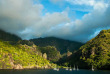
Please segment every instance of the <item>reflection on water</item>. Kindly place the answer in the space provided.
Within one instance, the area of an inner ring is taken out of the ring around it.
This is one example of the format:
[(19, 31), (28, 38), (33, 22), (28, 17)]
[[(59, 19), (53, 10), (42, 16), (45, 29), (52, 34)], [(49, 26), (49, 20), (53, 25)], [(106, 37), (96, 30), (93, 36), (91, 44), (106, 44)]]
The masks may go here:
[(84, 70), (80, 70), (76, 71), (78, 70), (72, 71), (67, 70), (63, 69), (58, 70), (60, 71), (50, 70), (0, 70), (0, 74), (110, 74), (110, 71), (98, 71)]

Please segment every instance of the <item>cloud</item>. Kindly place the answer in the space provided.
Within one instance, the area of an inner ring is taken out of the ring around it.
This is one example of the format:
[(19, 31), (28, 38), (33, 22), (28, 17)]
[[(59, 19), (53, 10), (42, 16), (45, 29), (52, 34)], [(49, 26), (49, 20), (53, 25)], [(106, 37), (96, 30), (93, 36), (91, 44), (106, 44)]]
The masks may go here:
[(68, 2), (72, 4), (81, 5), (85, 5), (94, 6), (96, 4), (96, 0), (65, 0)]
[(42, 18), (38, 15), (41, 15), (41, 10), (42, 12), (43, 6), (41, 4), (33, 5), (32, 1), (30, 0), (15, 0), (17, 1), (13, 0), (0, 0), (0, 28), (8, 31), (13, 33), (14, 31), (16, 34), (16, 31), (20, 31), (24, 30), (27, 26), (31, 26), (36, 20), (36, 22), (40, 20)]
[(72, 4), (79, 5), (80, 5), (93, 6), (93, 7), (98, 3), (103, 3), (101, 4), (106, 3), (108, 3), (110, 1), (108, 0), (64, 0)]
[[(49, 34), (53, 36), (55, 36), (66, 39), (79, 41), (81, 42), (85, 42), (96, 36), (102, 29), (106, 29), (110, 28), (110, 22), (109, 18), (110, 20), (110, 14), (109, 16), (110, 10), (110, 5), (108, 4), (106, 4), (102, 3), (105, 5), (103, 5), (99, 3), (97, 3), (96, 6), (95, 5), (93, 11), (90, 12), (92, 13), (85, 14), (81, 20), (76, 19), (75, 21), (71, 21), (71, 22), (64, 24), (66, 25), (58, 26), (51, 31), (50, 32)], [(54, 34), (52, 33), (55, 32)]]
[(43, 33), (44, 33), (56, 25), (58, 25), (66, 22), (70, 20), (69, 19), (67, 15), (66, 11), (62, 11), (61, 13), (56, 12), (49, 14), (51, 13), (46, 13), (44, 14), (46, 15), (42, 16), (43, 5), (39, 3), (35, 4), (34, 4), (32, 0), (0, 0), (0, 29), (4, 30), (13, 34), (15, 34), (23, 38), (23, 39), (34, 37), (38, 37), (43, 35)]
[[(102, 7), (106, 5), (107, 7), (108, 3), (109, 3), (109, 0), (50, 0), (52, 3), (58, 4), (58, 3), (61, 4), (61, 3), (69, 3), (70, 5), (73, 5), (73, 7), (72, 10), (78, 10), (78, 11), (87, 11), (87, 12), (91, 12), (94, 8)], [(75, 6), (75, 9), (74, 6)], [(76, 6), (75, 5), (76, 5)]]
[[(109, 4), (104, 2), (104, 1), (94, 3), (89, 3), (90, 6), (93, 6), (93, 10), (89, 13), (84, 15), (82, 19), (78, 20), (77, 18), (75, 21), (70, 20), (70, 19), (68, 16), (68, 9), (61, 12), (57, 12), (51, 13), (48, 12), (43, 15), (42, 14), (43, 9), (45, 9), (45, 8), (42, 4), (38, 3), (34, 4), (32, 0), (0, 0), (0, 29), (4, 30), (5, 31), (9, 32), (13, 34), (15, 34), (23, 38), (23, 39), (27, 39), (41, 37), (53, 36), (58, 37), (65, 39), (78, 41), (83, 42), (85, 42), (96, 36), (99, 32), (99, 31), (103, 29), (107, 29), (110, 28), (110, 14), (109, 16), (110, 10), (110, 6)], [(84, 4), (89, 5), (84, 2), (85, 3), (79, 3), (77, 2), (77, 4)], [(83, 0), (79, 0), (77, 1), (82, 1)], [(92, 0), (95, 1), (97, 0)], [(73, 0), (75, 1), (77, 0)]]

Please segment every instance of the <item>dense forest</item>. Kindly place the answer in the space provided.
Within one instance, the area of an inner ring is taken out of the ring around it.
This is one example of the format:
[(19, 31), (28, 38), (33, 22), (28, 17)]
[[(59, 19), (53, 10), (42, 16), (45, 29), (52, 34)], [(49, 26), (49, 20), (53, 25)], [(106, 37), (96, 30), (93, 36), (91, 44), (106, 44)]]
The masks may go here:
[(64, 61), (66, 62), (62, 61), (63, 66), (64, 65), (73, 65), (71, 66), (78, 65), (80, 68), (91, 69), (92, 65), (94, 68), (95, 69), (110, 69), (110, 29), (108, 30), (103, 30), (94, 38), (89, 41), (84, 45), (80, 47), (80, 49), (73, 53), (69, 58)]
[(55, 47), (58, 51), (60, 51), (61, 54), (67, 53), (67, 51), (73, 52), (74, 51), (78, 49), (80, 48), (78, 47), (82, 47), (81, 46), (85, 44), (83, 43), (74, 41), (66, 40), (54, 37), (48, 37), (44, 38), (40, 38), (34, 39), (29, 40), (35, 43), (33, 44), (37, 44), (35, 45), (42, 47), (51, 46)]

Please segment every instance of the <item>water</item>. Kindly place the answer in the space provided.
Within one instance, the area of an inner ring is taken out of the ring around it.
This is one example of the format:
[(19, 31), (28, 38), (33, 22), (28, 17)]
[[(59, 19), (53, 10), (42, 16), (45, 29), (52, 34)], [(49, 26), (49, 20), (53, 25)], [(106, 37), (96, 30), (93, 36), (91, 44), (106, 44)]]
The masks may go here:
[(60, 69), (60, 71), (48, 70), (0, 70), (0, 74), (110, 74), (110, 71), (98, 71), (84, 70), (80, 70), (76, 71), (78, 70), (74, 71), (68, 71), (64, 69)]

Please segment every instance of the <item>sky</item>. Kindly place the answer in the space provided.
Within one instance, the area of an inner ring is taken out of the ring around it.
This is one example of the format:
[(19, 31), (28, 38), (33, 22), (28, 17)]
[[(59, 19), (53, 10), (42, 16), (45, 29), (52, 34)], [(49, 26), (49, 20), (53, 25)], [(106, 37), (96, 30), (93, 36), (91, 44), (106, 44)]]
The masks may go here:
[(23, 39), (30, 39), (42, 37), (56, 37), (69, 40), (81, 42), (85, 43), (99, 34), (101, 30), (106, 29), (110, 29), (110, 0), (0, 0), (0, 29), (1, 29), (12, 34), (13, 34), (17, 35)]

